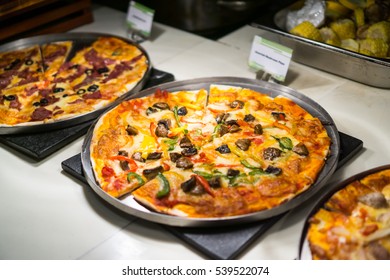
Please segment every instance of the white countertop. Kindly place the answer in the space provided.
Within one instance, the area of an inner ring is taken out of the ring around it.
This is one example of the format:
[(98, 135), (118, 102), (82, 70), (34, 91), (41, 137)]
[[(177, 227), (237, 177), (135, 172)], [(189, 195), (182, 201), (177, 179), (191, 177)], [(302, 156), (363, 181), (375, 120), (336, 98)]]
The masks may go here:
[[(92, 189), (62, 171), (61, 162), (81, 152), (82, 137), (40, 162), (36, 162), (0, 143), (0, 259), (175, 259), (186, 260), (205, 259), (206, 257), (158, 225), (139, 220), (114, 210), (99, 199)], [(364, 149), (331, 177), (330, 183), (340, 181), (362, 171), (378, 166), (390, 163), (390, 109), (390, 90), (381, 89), (370, 87), (292, 62), (289, 71), (291, 77), (286, 85), (308, 96), (325, 108), (335, 121), (339, 130), (363, 140)], [(141, 44), (149, 54), (155, 68), (174, 74), (176, 81), (201, 77), (230, 76), (255, 78), (255, 74), (248, 69), (247, 62), (254, 34), (261, 35), (260, 30), (246, 26), (222, 38), (216, 42), (163, 25), (154, 23), (152, 39)], [(293, 259), (297, 256), (298, 244), (307, 207), (303, 207), (285, 216), (262, 237), (257, 240), (237, 258), (245, 260), (253, 259), (284, 260)], [(101, 32), (125, 36), (125, 13), (99, 6), (94, 6), (95, 22), (75, 29), (74, 32)]]

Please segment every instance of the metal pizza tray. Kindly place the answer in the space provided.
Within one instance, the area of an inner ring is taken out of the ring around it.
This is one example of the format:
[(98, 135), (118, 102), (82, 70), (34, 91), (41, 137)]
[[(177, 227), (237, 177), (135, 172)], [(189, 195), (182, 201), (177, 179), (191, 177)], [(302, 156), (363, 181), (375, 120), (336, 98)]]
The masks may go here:
[(306, 218), (302, 232), (300, 241), (299, 245), (298, 258), (304, 260), (312, 259), (312, 257), (307, 238), (307, 234), (309, 227), (309, 221), (310, 219), (336, 192), (344, 188), (351, 183), (357, 180), (360, 180), (369, 175), (383, 170), (390, 169), (390, 164), (386, 165), (380, 166), (362, 172), (354, 175), (346, 179), (339, 183), (332, 186), (323, 194), (320, 197), (315, 203)]
[(68, 127), (91, 120), (97, 117), (105, 110), (118, 104), (126, 98), (142, 89), (149, 78), (152, 66), (149, 55), (148, 54), (143, 47), (126, 38), (110, 34), (100, 33), (62, 33), (58, 34), (43, 35), (27, 38), (17, 40), (0, 46), (0, 52), (4, 52), (21, 49), (35, 45), (40, 45), (52, 42), (63, 41), (73, 41), (73, 46), (67, 59), (68, 61), (75, 55), (77, 51), (92, 44), (97, 39), (100, 37), (115, 37), (135, 46), (141, 50), (146, 57), (148, 62), (148, 68), (143, 78), (129, 91), (110, 104), (100, 109), (67, 119), (51, 122), (39, 124), (26, 123), (14, 126), (0, 127), (0, 135), (23, 133), (32, 133), (58, 129)]
[(285, 26), (287, 13), (291, 4), (297, 1), (282, 1), (278, 0), (270, 8), (269, 14), (263, 16), (251, 23), (251, 26), (267, 31), (269, 34), (274, 35), (279, 43), (293, 49), (293, 53), (292, 60), (325, 71), (371, 86), (382, 88), (390, 88), (390, 59), (382, 58), (377, 58), (361, 54), (334, 46), (301, 37), (291, 34), (287, 31)]
[(91, 126), (87, 134), (82, 147), (81, 157), (84, 174), (88, 183), (97, 194), (106, 201), (117, 208), (131, 215), (150, 221), (171, 226), (190, 227), (214, 227), (224, 225), (231, 225), (264, 220), (286, 212), (301, 204), (318, 192), (333, 173), (336, 168), (340, 151), (340, 141), (338, 132), (335, 124), (330, 116), (319, 104), (293, 89), (281, 85), (257, 80), (233, 77), (209, 77), (168, 83), (142, 91), (132, 96), (135, 98), (150, 95), (155, 92), (157, 88), (173, 92), (181, 90), (186, 90), (190, 91), (204, 88), (208, 89), (211, 84), (221, 84), (249, 88), (268, 95), (274, 97), (281, 95), (291, 99), (321, 121), (325, 127), (332, 142), (329, 155), (324, 167), (318, 177), (317, 181), (306, 191), (287, 202), (277, 207), (271, 209), (243, 215), (221, 218), (191, 218), (172, 216), (155, 212), (148, 209), (136, 201), (132, 195), (128, 195), (123, 198), (115, 198), (109, 195), (100, 188), (95, 179), (91, 164), (90, 155), (90, 147), (93, 130), (98, 120)]

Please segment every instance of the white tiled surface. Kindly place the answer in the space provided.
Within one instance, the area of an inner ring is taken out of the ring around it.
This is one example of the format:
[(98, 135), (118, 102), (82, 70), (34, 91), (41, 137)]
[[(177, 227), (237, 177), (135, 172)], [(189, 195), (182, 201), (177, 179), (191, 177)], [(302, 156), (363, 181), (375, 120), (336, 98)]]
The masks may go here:
[[(201, 259), (205, 257), (158, 225), (134, 219), (108, 206), (99, 199), (88, 186), (82, 185), (60, 170), (62, 161), (80, 152), (83, 138), (78, 140), (38, 163), (0, 144), (0, 259)], [(331, 178), (331, 182), (336, 182), (367, 169), (381, 165), (390, 163), (390, 124), (390, 91), (366, 86), (292, 62), (289, 72), (287, 85), (315, 100), (329, 112), (338, 126), (339, 130), (364, 140), (364, 150)], [(152, 40), (140, 44), (147, 50), (155, 67), (174, 74), (177, 80), (191, 79), (200, 77), (231, 76), (254, 78), (255, 74), (248, 69), (247, 60), (253, 36), (260, 31), (248, 26), (244, 27), (228, 35), (216, 42), (156, 23)], [(304, 216), (307, 210), (308, 205), (289, 214), (268, 231), (266, 235), (255, 241), (239, 258), (244, 259), (292, 259), (297, 256), (298, 244)], [(95, 22), (73, 30), (80, 32), (101, 32), (125, 36), (124, 20), (125, 14), (108, 8), (98, 6), (94, 8)]]

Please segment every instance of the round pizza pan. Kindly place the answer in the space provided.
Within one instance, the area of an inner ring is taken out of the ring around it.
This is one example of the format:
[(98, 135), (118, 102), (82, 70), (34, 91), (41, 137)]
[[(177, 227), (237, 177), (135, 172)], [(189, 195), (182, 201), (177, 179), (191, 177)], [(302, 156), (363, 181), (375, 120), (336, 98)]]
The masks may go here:
[(64, 41), (73, 41), (73, 46), (68, 56), (67, 61), (71, 59), (75, 55), (77, 51), (92, 44), (96, 40), (100, 37), (112, 37), (117, 38), (137, 47), (145, 56), (148, 63), (148, 67), (143, 78), (129, 91), (111, 103), (102, 108), (77, 116), (61, 120), (51, 122), (35, 124), (33, 123), (25, 123), (12, 126), (0, 126), (0, 135), (24, 133), (33, 133), (59, 129), (72, 126), (95, 119), (97, 117), (105, 110), (115, 106), (128, 97), (142, 89), (149, 78), (152, 66), (149, 56), (145, 49), (136, 43), (126, 38), (110, 34), (100, 33), (61, 33), (57, 34), (43, 35), (21, 39), (0, 45), (0, 52), (4, 52), (26, 48), (35, 45), (40, 45), (53, 42)]
[(305, 260), (311, 260), (312, 257), (307, 238), (307, 234), (309, 227), (309, 220), (319, 209), (323, 207), (326, 202), (337, 192), (356, 180), (360, 180), (369, 175), (379, 172), (383, 170), (390, 169), (390, 164), (386, 165), (380, 166), (362, 172), (354, 175), (344, 180), (343, 181), (332, 186), (324, 192), (316, 202), (309, 212), (305, 220), (299, 244), (298, 259)]
[(220, 84), (248, 88), (275, 97), (279, 95), (284, 96), (291, 99), (320, 120), (326, 129), (331, 141), (330, 153), (325, 164), (316, 181), (309, 189), (281, 205), (268, 210), (261, 211), (243, 215), (218, 218), (191, 218), (172, 216), (155, 212), (148, 209), (136, 202), (132, 195), (128, 195), (123, 198), (114, 198), (103, 191), (97, 183), (95, 179), (91, 164), (90, 155), (90, 147), (93, 129), (97, 121), (91, 127), (87, 134), (82, 147), (81, 158), (85, 177), (92, 189), (102, 198), (110, 204), (119, 209), (131, 215), (150, 221), (171, 226), (188, 227), (214, 227), (224, 225), (233, 225), (264, 220), (284, 213), (298, 206), (318, 192), (334, 172), (336, 168), (340, 151), (340, 141), (337, 129), (331, 117), (319, 104), (293, 89), (281, 85), (257, 80), (233, 77), (209, 77), (168, 83), (142, 91), (132, 96), (132, 98), (146, 96), (152, 94), (158, 88), (172, 92), (182, 90), (186, 90), (190, 91), (204, 88), (208, 89), (211, 84)]

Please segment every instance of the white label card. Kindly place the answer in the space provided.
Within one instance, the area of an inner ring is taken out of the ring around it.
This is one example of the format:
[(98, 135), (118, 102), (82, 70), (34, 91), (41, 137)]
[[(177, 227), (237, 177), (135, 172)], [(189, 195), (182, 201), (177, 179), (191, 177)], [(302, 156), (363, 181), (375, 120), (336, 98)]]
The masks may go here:
[(137, 32), (138, 32), (145, 37), (149, 37), (151, 33), (152, 26), (154, 14), (155, 12), (154, 10), (149, 8), (134, 1), (131, 1), (129, 5), (127, 16), (127, 24), (129, 28)]
[(282, 82), (284, 81), (286, 76), (291, 59), (293, 50), (284, 46), (271, 41), (265, 39), (259, 36), (255, 36), (253, 42), (252, 47), (249, 58), (249, 66), (257, 71), (262, 70), (265, 72), (270, 74), (273, 78)]

